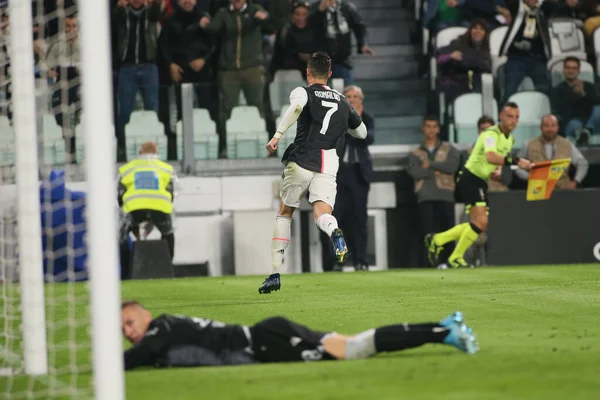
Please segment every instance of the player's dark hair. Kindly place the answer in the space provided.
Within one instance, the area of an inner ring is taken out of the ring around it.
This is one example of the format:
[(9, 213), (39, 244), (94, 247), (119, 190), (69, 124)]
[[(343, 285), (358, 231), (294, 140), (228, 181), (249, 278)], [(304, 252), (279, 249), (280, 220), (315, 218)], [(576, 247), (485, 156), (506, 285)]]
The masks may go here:
[(579, 58), (571, 56), (567, 57), (563, 60), (563, 65), (566, 65), (567, 62), (573, 62), (577, 63), (578, 67), (582, 66), (581, 65), (581, 62)]
[(508, 107), (509, 108), (517, 109), (520, 107), (514, 102), (507, 102), (504, 106), (504, 108)]
[(495, 122), (492, 117), (491, 117), (488, 115), (484, 115), (478, 119), (477, 124), (478, 127), (483, 124), (486, 123), (493, 125), (495, 124)]
[(308, 59), (307, 68), (311, 71), (311, 75), (315, 78), (319, 79), (323, 79), (328, 78), (329, 73), (331, 69), (331, 59), (327, 53), (323, 52), (317, 52), (313, 54), (309, 60)]
[(135, 300), (126, 300), (128, 301), (123, 301), (121, 305), (121, 310), (123, 310), (129, 307), (133, 306), (140, 307), (145, 309), (145, 307), (139, 302)]
[(439, 127), (439, 121), (437, 116), (431, 114), (425, 116), (423, 121), (423, 125), (427, 122), (435, 122)]

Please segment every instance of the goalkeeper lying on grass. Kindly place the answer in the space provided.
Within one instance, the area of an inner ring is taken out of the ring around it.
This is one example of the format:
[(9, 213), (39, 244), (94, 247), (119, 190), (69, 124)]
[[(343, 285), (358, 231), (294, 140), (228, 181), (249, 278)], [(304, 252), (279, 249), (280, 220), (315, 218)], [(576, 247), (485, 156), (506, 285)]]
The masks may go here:
[(230, 325), (207, 319), (164, 314), (153, 319), (149, 311), (135, 300), (122, 303), (122, 327), (124, 335), (134, 345), (124, 353), (125, 369), (129, 370), (142, 366), (169, 367), (233, 365), (259, 363), (356, 359), (369, 358), (377, 353), (403, 350), (420, 346), (426, 343), (439, 343), (453, 346), (466, 353), (473, 354), (479, 350), (471, 329), (466, 326), (461, 313), (457, 312), (438, 322), (392, 325), (368, 330), (352, 336), (315, 331), (282, 317), (268, 318), (252, 326)]

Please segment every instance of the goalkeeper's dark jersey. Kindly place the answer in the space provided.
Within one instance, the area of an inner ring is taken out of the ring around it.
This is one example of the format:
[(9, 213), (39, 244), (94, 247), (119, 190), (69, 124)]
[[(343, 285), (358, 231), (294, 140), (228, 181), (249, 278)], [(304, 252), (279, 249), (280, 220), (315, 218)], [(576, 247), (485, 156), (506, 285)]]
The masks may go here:
[(250, 332), (248, 327), (239, 325), (227, 325), (220, 322), (207, 319), (163, 314), (152, 321), (144, 338), (138, 343), (126, 351), (124, 357), (125, 369), (129, 370), (141, 366), (205, 366), (243, 364), (247, 364), (255, 362), (250, 350)]

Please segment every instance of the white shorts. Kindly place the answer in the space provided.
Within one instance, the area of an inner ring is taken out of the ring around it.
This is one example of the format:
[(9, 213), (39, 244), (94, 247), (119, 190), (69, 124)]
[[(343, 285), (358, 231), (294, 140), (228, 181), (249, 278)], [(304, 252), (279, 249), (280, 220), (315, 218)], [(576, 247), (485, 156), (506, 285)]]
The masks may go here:
[(310, 171), (301, 167), (294, 162), (289, 162), (283, 172), (280, 195), (282, 202), (287, 206), (295, 208), (299, 208), (301, 200), (305, 195), (308, 190), (309, 194), (309, 203), (312, 204), (317, 201), (322, 201), (329, 205), (333, 208), (334, 207), (337, 190), (336, 178), (334, 175), (326, 174)]

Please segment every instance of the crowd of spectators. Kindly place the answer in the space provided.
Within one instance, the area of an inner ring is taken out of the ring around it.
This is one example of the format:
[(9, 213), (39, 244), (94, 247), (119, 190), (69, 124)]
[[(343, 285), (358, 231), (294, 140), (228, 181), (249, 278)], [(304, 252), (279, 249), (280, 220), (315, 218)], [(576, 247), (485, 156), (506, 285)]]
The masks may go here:
[[(532, 80), (535, 90), (545, 94), (551, 99), (552, 113), (558, 115), (561, 135), (572, 137), (580, 145), (586, 145), (591, 134), (600, 133), (600, 99), (597, 93), (597, 88), (592, 82), (584, 82), (579, 75), (581, 62), (580, 57), (569, 57), (564, 62), (564, 78), (562, 83), (553, 86), (548, 61), (557, 59), (552, 51), (549, 27), (551, 21), (558, 19), (569, 19), (584, 32), (587, 61), (594, 65), (596, 56), (593, 44), (593, 31), (600, 26), (600, 2), (596, 0), (426, 0), (422, 23), (431, 33), (432, 38), (444, 28), (460, 26), (468, 28), (465, 34), (443, 47), (429, 46), (430, 55), (436, 58), (438, 66), (437, 90), (445, 94), (446, 104), (451, 104), (460, 94), (481, 91), (481, 74), (495, 72), (490, 51), (490, 31), (505, 25), (507, 30), (498, 55), (506, 58), (506, 63), (498, 70), (496, 82), (496, 97), (500, 105), (516, 92), (527, 76)], [(440, 113), (438, 102), (432, 102), (430, 110)], [(578, 41), (577, 35), (568, 36), (566, 40)]]
[[(279, 69), (295, 69), (304, 74), (308, 55), (316, 51), (327, 51), (333, 59), (333, 77), (343, 78), (346, 86), (353, 83), (351, 54), (374, 54), (366, 43), (366, 26), (351, 0), (315, 0), (311, 2), (299, 0), (110, 0), (111, 34), (115, 106), (115, 121), (119, 160), (125, 161), (125, 128), (136, 105), (136, 99), (140, 94), (144, 110), (156, 111), (169, 139), (169, 159), (176, 159), (176, 136), (173, 130), (171, 109), (177, 110), (177, 120), (181, 118), (181, 83), (193, 83), (195, 88), (195, 107), (208, 109), (219, 133), (219, 157), (226, 157), (226, 123), (242, 92), (247, 105), (255, 106), (266, 121), (269, 134), (274, 134), (275, 123), (270, 104), (268, 86)], [(79, 120), (81, 112), (79, 105), (79, 54), (77, 0), (34, 0), (33, 7), (36, 68), (38, 78), (49, 80), (53, 112), (67, 137)], [(1, 83), (0, 90), (1, 112), (10, 117), (10, 50), (7, 0), (2, 0), (0, 7), (2, 18), (0, 46)], [(170, 90), (174, 86), (176, 107), (170, 105)], [(351, 35), (355, 35), (357, 47), (353, 52)]]

